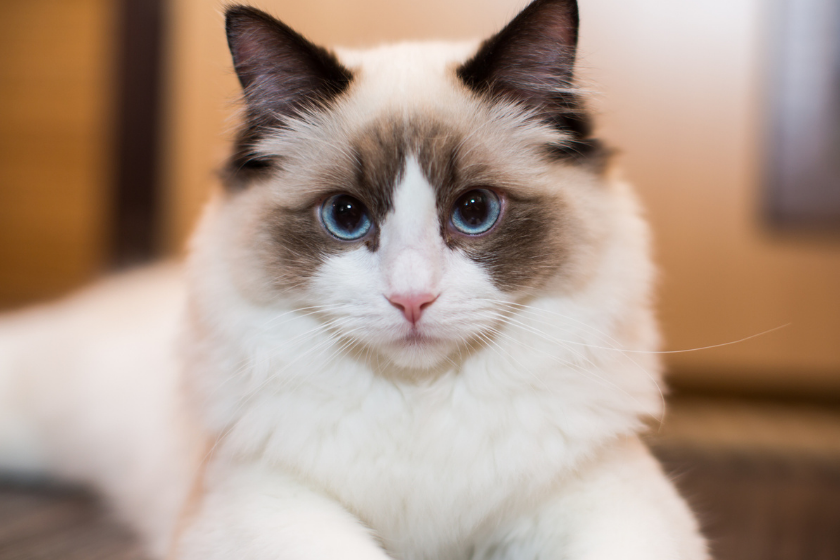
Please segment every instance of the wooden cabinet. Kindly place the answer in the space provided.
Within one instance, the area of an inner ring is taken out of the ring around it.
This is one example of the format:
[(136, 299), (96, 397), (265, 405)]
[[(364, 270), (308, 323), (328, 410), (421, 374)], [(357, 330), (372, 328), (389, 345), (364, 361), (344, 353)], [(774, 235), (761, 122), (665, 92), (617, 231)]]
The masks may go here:
[(0, 307), (9, 307), (58, 294), (87, 280), (102, 269), (107, 251), (111, 163), (110, 154), (110, 127), (112, 80), (113, 3), (106, 0), (30, 0), (0, 2), (0, 20), (4, 24), (0, 39)]

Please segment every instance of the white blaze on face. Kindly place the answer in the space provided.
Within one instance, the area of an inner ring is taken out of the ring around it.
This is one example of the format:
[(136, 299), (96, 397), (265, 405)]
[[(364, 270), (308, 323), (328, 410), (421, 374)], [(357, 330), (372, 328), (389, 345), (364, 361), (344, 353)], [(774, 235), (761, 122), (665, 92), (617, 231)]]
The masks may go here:
[(402, 180), (396, 187), (393, 200), (393, 209), (381, 226), (379, 251), (380, 257), (380, 267), (386, 290), (385, 296), (392, 302), (401, 302), (407, 306), (429, 304), (440, 294), (441, 282), (444, 272), (446, 247), (441, 236), (434, 188), (427, 181), (416, 159), (411, 158), (407, 160)]
[(405, 367), (432, 367), (472, 337), (495, 323), (494, 302), (503, 297), (486, 271), (459, 251), (450, 249), (443, 241), (435, 190), (425, 177), (415, 158), (406, 160), (403, 176), (395, 187), (392, 209), (379, 226), (379, 246), (375, 252), (364, 246), (351, 251), (328, 257), (313, 280), (311, 287), (313, 305), (334, 309), (339, 330), (383, 353), (395, 364)]

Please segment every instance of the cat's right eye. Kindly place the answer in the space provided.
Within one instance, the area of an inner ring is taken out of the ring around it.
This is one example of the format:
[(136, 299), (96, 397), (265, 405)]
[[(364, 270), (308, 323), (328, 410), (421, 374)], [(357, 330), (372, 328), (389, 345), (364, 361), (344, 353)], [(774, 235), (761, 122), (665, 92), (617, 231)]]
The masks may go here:
[(333, 236), (344, 241), (352, 241), (360, 239), (369, 232), (373, 224), (368, 211), (364, 204), (354, 197), (344, 194), (339, 194), (329, 198), (322, 204), (320, 212), (322, 222), (325, 229)]
[(459, 197), (453, 208), (451, 219), (454, 227), (459, 231), (468, 235), (480, 235), (490, 230), (499, 218), (501, 211), (501, 203), (498, 196), (492, 191), (487, 189), (474, 189)]

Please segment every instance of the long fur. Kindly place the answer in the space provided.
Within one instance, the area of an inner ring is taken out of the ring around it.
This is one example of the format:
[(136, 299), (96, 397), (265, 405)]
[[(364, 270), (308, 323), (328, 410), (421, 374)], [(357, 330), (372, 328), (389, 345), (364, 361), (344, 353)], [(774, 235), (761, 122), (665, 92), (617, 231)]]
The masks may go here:
[[(646, 419), (662, 416), (657, 331), (651, 304), (653, 276), (647, 227), (629, 186), (579, 162), (547, 159), (546, 146), (564, 145), (571, 138), (511, 97), (491, 103), (459, 82), (454, 69), (476, 51), (476, 45), (404, 44), (367, 51), (339, 51), (339, 59), (355, 76), (346, 93), (327, 109), (284, 116), (283, 124), (256, 140), (252, 150), (282, 166), (245, 188), (218, 194), (208, 207), (193, 238), (186, 273), (173, 265), (113, 279), (61, 303), (5, 317), (0, 324), (0, 464), (19, 471), (39, 471), (96, 485), (139, 532), (154, 556), (183, 559), (370, 558), (436, 559), (523, 558), (703, 560), (707, 553), (692, 516), (638, 438)], [(423, 165), (439, 144), (381, 133), (385, 130), (436, 130), (434, 138), (458, 138), (457, 152), (470, 169), (498, 167), (507, 184), (511, 216), (520, 200), (536, 201), (522, 232), (539, 220), (547, 255), (526, 259), (482, 241), (457, 237), (440, 225), (441, 193)], [(324, 177), (340, 176), (355, 145), (372, 134), (404, 143), (405, 150), (373, 245), (336, 246), (312, 233), (308, 246), (283, 247), (283, 219), (307, 220), (308, 202)], [(387, 293), (432, 288), (440, 295), (413, 328), (387, 300)], [(524, 276), (497, 260), (508, 259), (530, 272)], [(493, 251), (495, 261), (482, 260), (480, 251)]]

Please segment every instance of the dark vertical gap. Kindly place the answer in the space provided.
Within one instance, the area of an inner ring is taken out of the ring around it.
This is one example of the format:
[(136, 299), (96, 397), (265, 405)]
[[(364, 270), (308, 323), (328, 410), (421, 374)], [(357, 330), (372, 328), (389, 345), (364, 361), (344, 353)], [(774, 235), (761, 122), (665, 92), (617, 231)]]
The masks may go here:
[(116, 164), (112, 261), (115, 266), (126, 266), (149, 260), (156, 255), (160, 205), (158, 184), (160, 167), (159, 150), (163, 82), (162, 53), (164, 34), (164, 0), (119, 0), (117, 71), (118, 78), (116, 123), (117, 129)]

